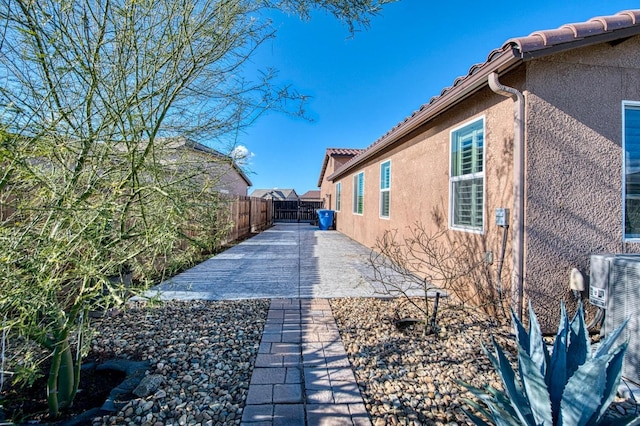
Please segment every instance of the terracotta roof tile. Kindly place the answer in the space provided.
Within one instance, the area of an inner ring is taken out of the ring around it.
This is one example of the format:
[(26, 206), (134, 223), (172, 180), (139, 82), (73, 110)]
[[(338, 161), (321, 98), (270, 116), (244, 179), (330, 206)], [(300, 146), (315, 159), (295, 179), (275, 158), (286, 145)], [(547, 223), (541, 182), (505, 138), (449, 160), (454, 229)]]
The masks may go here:
[(309, 190), (301, 196), (300, 197), (301, 200), (320, 200), (322, 199), (320, 190)]
[(339, 148), (328, 148), (326, 152), (326, 155), (331, 156), (349, 156), (356, 155), (363, 151), (365, 149), (361, 149)]
[(363, 149), (345, 148), (327, 148), (326, 151), (318, 183), (318, 187), (322, 186), (322, 181), (327, 167), (329, 158), (335, 156), (350, 156), (354, 157), (366, 150)]
[[(633, 35), (640, 34), (640, 10), (626, 10), (610, 16), (595, 17), (585, 22), (564, 25), (557, 29), (536, 31), (527, 36), (508, 39), (501, 47), (491, 51), (485, 62), (471, 66), (468, 73), (455, 79), (452, 86), (444, 88), (438, 96), (432, 97), (428, 103), (422, 105), (408, 117), (396, 125), (367, 148), (346, 163), (329, 177), (330, 179), (347, 171), (385, 146), (390, 145), (403, 135), (401, 131), (415, 125), (417, 120), (425, 120), (436, 115), (466, 96), (486, 84), (486, 75), (492, 72), (500, 72), (522, 61), (573, 47), (572, 43), (581, 42), (585, 44), (603, 42), (602, 37), (610, 35), (609, 41)], [(620, 35), (613, 33), (623, 30)], [(322, 177), (325, 169), (323, 166)]]

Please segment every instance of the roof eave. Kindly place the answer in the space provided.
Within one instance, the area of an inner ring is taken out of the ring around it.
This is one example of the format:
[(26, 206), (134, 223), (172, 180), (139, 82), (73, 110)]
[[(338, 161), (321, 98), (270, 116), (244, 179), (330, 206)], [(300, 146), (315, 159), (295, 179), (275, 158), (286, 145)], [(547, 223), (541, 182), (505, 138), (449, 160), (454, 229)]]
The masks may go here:
[(329, 155), (327, 154), (325, 154), (325, 156), (321, 170), (317, 186), (318, 187), (320, 188), (322, 186), (322, 182), (324, 178), (324, 174), (325, 174), (329, 159)]
[(251, 181), (246, 174), (234, 161), (233, 163), (233, 167), (236, 171), (241, 177), (249, 187), (253, 185)]
[(416, 113), (381, 138), (375, 146), (359, 155), (354, 157), (354, 161), (347, 163), (326, 178), (331, 182), (347, 174), (351, 171), (383, 150), (391, 146), (402, 138), (479, 90), (488, 85), (488, 75), (493, 72), (504, 73), (523, 61), (516, 53), (516, 49), (512, 48), (504, 51), (490, 62), (481, 67), (473, 74), (438, 98), (435, 102), (426, 106), (423, 110)]
[[(542, 57), (551, 55), (578, 48), (590, 46), (603, 43), (608, 43), (635, 36), (640, 34), (640, 27), (636, 26), (613, 30), (600, 34), (579, 39), (575, 39), (566, 43), (559, 44), (534, 50), (525, 51), (521, 56), (521, 58), (526, 61), (533, 59), (537, 59)], [(518, 44), (513, 43), (515, 49), (519, 50)]]

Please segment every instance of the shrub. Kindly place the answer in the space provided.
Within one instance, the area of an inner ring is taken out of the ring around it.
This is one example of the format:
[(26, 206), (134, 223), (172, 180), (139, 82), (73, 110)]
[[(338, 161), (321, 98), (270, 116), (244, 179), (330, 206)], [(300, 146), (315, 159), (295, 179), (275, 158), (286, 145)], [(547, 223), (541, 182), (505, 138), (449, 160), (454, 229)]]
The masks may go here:
[[(488, 385), (483, 390), (463, 383), (485, 406), (470, 400), (465, 401), (485, 417), (498, 425), (590, 425), (601, 424), (606, 411), (615, 396), (621, 376), (623, 359), (627, 346), (627, 342), (615, 345), (626, 322), (603, 340), (596, 350), (592, 350), (581, 304), (575, 316), (570, 322), (563, 303), (561, 307), (561, 318), (551, 355), (548, 350), (534, 312), (530, 303), (529, 308), (530, 320), (528, 333), (519, 319), (512, 313), (518, 351), (517, 357), (519, 374), (519, 380), (502, 349), (493, 339), (494, 355), (483, 344), (483, 349), (501, 378), (505, 391), (500, 391)], [(464, 411), (476, 425), (487, 425), (485, 421), (477, 415)], [(634, 420), (624, 418), (623, 423)]]

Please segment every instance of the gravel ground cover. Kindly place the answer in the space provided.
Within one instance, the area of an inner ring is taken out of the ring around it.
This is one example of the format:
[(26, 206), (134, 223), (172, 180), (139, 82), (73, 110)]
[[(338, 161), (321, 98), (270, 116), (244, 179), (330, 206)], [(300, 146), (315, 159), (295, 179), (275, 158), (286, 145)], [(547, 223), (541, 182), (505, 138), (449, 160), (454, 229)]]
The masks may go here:
[[(174, 301), (157, 304), (136, 303), (124, 311), (95, 320), (96, 333), (93, 337), (91, 351), (98, 359), (125, 359), (150, 363), (145, 375), (159, 378), (159, 386), (148, 395), (120, 401), (117, 412), (93, 419), (93, 425), (239, 425), (269, 306), (269, 300), (242, 300), (238, 301)], [(439, 335), (422, 336), (420, 330), (398, 330), (394, 323), (396, 317), (418, 317), (417, 313), (400, 300), (365, 298), (331, 299), (332, 310), (373, 425), (432, 425), (469, 424), (462, 411), (462, 397), (471, 397), (455, 380), (461, 380), (479, 387), (487, 383), (500, 389), (499, 379), (480, 347), (481, 343), (489, 344), (492, 334), (503, 348), (515, 352), (510, 326), (500, 326), (477, 312), (454, 309), (444, 301), (438, 314)], [(637, 406), (631, 401), (617, 400), (610, 412), (612, 416), (636, 412)]]
[[(441, 333), (423, 337), (420, 330), (398, 330), (394, 323), (395, 317), (420, 317), (400, 300), (368, 299), (331, 299), (331, 305), (334, 316), (368, 411), (374, 426), (389, 425), (441, 425), (470, 424), (462, 411), (462, 397), (472, 398), (470, 394), (454, 380), (460, 380), (482, 388), (486, 383), (501, 390), (500, 380), (481, 348), (481, 343), (489, 345), (492, 334), (501, 346), (513, 354), (516, 349), (510, 334), (511, 326), (497, 325), (486, 316), (474, 311), (453, 309), (449, 301), (442, 302), (438, 317)], [(635, 402), (618, 399), (607, 413), (612, 417), (638, 412)]]
[(193, 425), (240, 424), (252, 372), (269, 306), (269, 300), (167, 302), (154, 306), (137, 304), (117, 315), (100, 320), (96, 324), (98, 334), (92, 340), (92, 351), (110, 358), (148, 361), (150, 365), (147, 375), (155, 375), (162, 384), (148, 397), (131, 399), (115, 413), (94, 419), (93, 425)]

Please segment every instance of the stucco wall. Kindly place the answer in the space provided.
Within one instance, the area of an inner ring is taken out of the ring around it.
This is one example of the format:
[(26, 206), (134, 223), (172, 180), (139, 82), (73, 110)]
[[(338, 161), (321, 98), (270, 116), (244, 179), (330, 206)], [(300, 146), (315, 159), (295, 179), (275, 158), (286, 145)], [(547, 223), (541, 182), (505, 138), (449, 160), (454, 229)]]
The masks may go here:
[[(463, 242), (476, 262), (483, 259), (486, 252), (492, 252), (494, 261), (487, 269), (493, 281), (497, 271), (503, 228), (495, 226), (495, 209), (501, 207), (512, 208), (512, 146), (514, 130), (513, 121), (513, 102), (484, 89), (463, 104), (422, 127), (406, 137), (402, 143), (382, 153), (359, 169), (336, 180), (342, 182), (342, 209), (337, 215), (337, 229), (341, 232), (371, 248), (375, 247), (377, 238), (381, 237), (386, 230), (396, 229), (400, 238), (407, 235), (409, 227), (420, 221), (429, 234), (442, 229), (447, 230), (443, 240)], [(485, 118), (485, 225), (482, 234), (449, 229), (449, 188), (450, 132), (454, 128), (472, 121), (481, 117)], [(380, 182), (380, 163), (391, 160), (390, 218), (379, 218)], [(353, 213), (353, 176), (361, 170), (365, 173), (364, 214), (358, 215)], [(509, 232), (506, 250), (502, 283), (507, 291), (510, 286), (511, 236)], [(523, 73), (516, 73), (516, 77), (521, 77)]]
[(326, 177), (334, 173), (334, 171), (353, 158), (352, 156), (346, 156), (332, 155), (328, 160), (326, 168), (320, 189), (321, 193), (321, 197), (324, 201), (325, 208), (335, 210), (336, 206), (335, 183), (327, 180)]
[(526, 235), (525, 296), (531, 299), (540, 316), (551, 320), (547, 328), (555, 327), (560, 299), (572, 300), (569, 290), (569, 271), (573, 266), (579, 268), (587, 279), (589, 272), (589, 257), (591, 253), (614, 252), (639, 252), (639, 244), (623, 245), (622, 208), (622, 100), (640, 100), (640, 38), (636, 37), (613, 46), (606, 44), (581, 49), (530, 62), (527, 67), (526, 120), (527, 130)]
[(228, 163), (226, 164), (221, 164), (219, 182), (216, 189), (234, 195), (246, 196), (248, 192), (248, 187), (247, 183), (237, 171)]
[(229, 160), (220, 158), (207, 153), (196, 151), (187, 147), (172, 151), (167, 157), (168, 162), (176, 165), (181, 168), (188, 170), (192, 173), (198, 173), (202, 174), (198, 177), (202, 182), (202, 184), (216, 191), (219, 191), (225, 194), (247, 196), (248, 184), (231, 164)]

